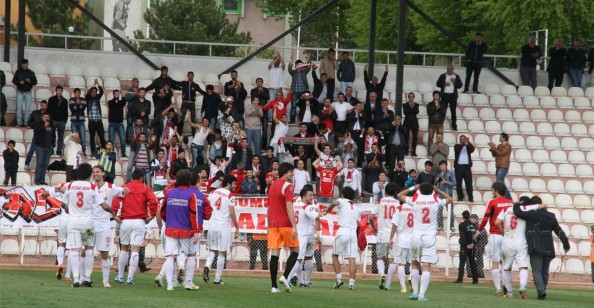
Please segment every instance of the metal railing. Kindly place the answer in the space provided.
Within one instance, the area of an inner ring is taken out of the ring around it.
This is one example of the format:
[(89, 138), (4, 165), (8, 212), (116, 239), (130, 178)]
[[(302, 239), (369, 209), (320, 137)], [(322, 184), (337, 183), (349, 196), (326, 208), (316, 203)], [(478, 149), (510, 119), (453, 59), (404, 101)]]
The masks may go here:
[[(254, 44), (238, 44), (206, 42), (172, 41), (145, 39), (135, 39), (129, 38), (129, 43), (136, 46), (141, 52), (151, 54), (166, 54), (190, 56), (201, 56), (235, 58), (241, 58), (262, 46)], [(111, 37), (88, 36), (64, 34), (53, 34), (25, 32), (26, 47), (32, 47), (74, 50), (86, 49), (95, 50), (103, 50), (105, 41), (112, 41)], [(458, 53), (426, 52), (406, 51), (406, 65), (431, 66), (444, 66), (450, 63), (462, 66), (465, 54)], [(285, 56), (290, 55), (308, 59), (312, 61), (320, 61), (325, 55), (327, 48), (297, 46), (274, 46), (270, 50), (281, 50)], [(499, 55), (487, 54), (483, 57), (491, 62), (495, 68), (518, 68), (520, 55)], [(395, 64), (397, 51), (376, 50), (376, 64)], [(362, 49), (340, 49), (341, 52), (346, 51), (350, 53), (353, 60), (357, 63), (367, 63), (368, 50)], [(43, 46), (40, 38), (54, 38), (63, 40), (63, 44), (58, 44), (54, 41), (51, 46)], [(73, 41), (85, 41), (90, 43), (91, 48), (82, 48), (74, 46)], [(184, 53), (184, 49), (189, 49), (193, 50), (200, 49), (200, 53), (190, 54)], [(265, 53), (258, 58), (271, 59), (273, 53)], [(150, 52), (151, 46), (159, 46), (160, 52)], [(11, 32), (11, 36), (17, 39), (17, 32)], [(294, 55), (296, 50), (302, 51), (302, 55)], [(227, 52), (219, 52), (224, 48)]]

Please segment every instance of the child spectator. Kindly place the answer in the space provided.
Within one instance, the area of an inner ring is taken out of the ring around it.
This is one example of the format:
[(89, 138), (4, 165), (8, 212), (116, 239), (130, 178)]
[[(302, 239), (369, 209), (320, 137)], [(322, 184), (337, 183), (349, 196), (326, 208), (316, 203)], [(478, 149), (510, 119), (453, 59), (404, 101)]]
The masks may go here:
[(8, 185), (8, 182), (10, 178), (12, 186), (16, 185), (19, 157), (19, 153), (14, 149), (16, 144), (14, 140), (8, 140), (8, 149), (4, 150), (3, 154), (5, 174), (4, 185)]
[(241, 185), (236, 185), (235, 190), (234, 192), (239, 194), (242, 193), (242, 184), (243, 180), (246, 176), (246, 174), (245, 165), (241, 162), (237, 162), (236, 167), (238, 169), (233, 170), (230, 174), (236, 178), (236, 183), (241, 183)]
[(117, 159), (117, 155), (114, 148), (113, 142), (109, 139), (105, 144), (105, 148), (99, 148), (95, 154), (95, 158), (99, 159), (99, 163), (104, 169), (106, 173), (106, 177), (105, 181), (113, 184), (115, 177), (115, 164)]
[(409, 188), (415, 186), (416, 179), (417, 175), (417, 171), (414, 169), (410, 169), (408, 178), (406, 182), (406, 187)]
[(249, 194), (256, 194), (259, 192), (260, 188), (258, 183), (258, 179), (254, 178), (254, 173), (252, 169), (247, 169), (246, 173), (246, 177), (241, 183), (241, 191), (244, 195)]

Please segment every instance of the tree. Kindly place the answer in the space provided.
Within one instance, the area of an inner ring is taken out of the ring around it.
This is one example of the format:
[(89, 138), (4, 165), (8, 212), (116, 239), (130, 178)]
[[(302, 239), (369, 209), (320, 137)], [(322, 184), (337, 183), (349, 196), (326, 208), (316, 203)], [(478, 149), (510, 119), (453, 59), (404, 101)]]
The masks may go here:
[[(216, 2), (211, 0), (174, 0), (165, 1), (157, 0), (151, 0), (151, 5), (144, 15), (145, 20), (151, 27), (149, 38), (155, 40), (166, 40), (196, 42), (212, 42), (236, 44), (248, 44), (252, 41), (250, 33), (238, 32), (238, 23), (231, 23), (224, 12)], [(175, 54), (200, 55), (209, 55), (209, 50), (208, 46), (177, 44)], [(158, 53), (173, 53), (173, 48), (172, 44), (141, 43), (138, 49)], [(232, 56), (235, 52), (235, 47), (213, 47), (213, 56)], [(135, 31), (135, 38), (140, 39), (146, 38), (141, 31)]]
[[(78, 9), (67, 2), (62, 0), (47, 0), (41, 1), (31, 0), (27, 0), (26, 3), (28, 7), (27, 15), (36, 29), (43, 33), (60, 34), (70, 34), (67, 28), (73, 27), (76, 35), (87, 35), (89, 22), (89, 18), (85, 15), (77, 11)], [(64, 38), (54, 37), (38, 37), (29, 42), (31, 46), (39, 46), (53, 48), (64, 48)], [(78, 49), (89, 49), (94, 41), (79, 39), (68, 39), (68, 47)], [(87, 2), (84, 7), (89, 9)]]

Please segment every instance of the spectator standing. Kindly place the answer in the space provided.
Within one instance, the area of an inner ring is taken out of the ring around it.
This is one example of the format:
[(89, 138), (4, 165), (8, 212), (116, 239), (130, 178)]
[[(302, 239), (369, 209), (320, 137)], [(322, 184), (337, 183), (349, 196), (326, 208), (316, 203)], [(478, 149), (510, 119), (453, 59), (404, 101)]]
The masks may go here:
[(48, 111), (56, 129), (57, 137), (57, 147), (56, 151), (57, 155), (63, 155), (64, 139), (65, 126), (68, 119), (68, 111), (69, 105), (67, 100), (62, 96), (63, 90), (63, 86), (57, 86), (56, 89), (55, 95), (49, 98), (48, 103)]
[(28, 122), (32, 104), (32, 89), (37, 83), (36, 74), (28, 68), (29, 64), (28, 59), (22, 59), (20, 65), (20, 66), (14, 73), (12, 83), (16, 86), (17, 94), (16, 92), (17, 104), (17, 125), (25, 128)]
[(427, 111), (429, 119), (428, 130), (428, 142), (429, 148), (433, 142), (433, 137), (435, 133), (439, 134), (443, 134), (443, 124), (445, 120), (446, 112), (447, 109), (443, 107), (440, 101), (440, 96), (438, 91), (433, 91), (433, 101), (427, 105)]
[[(260, 104), (260, 99), (256, 96), (251, 96), (251, 102), (246, 100), (244, 104), (245, 120), (245, 129), (247, 137), (248, 147), (249, 149), (253, 143), (253, 150), (256, 156), (261, 154), (262, 125), (261, 120), (263, 113), (262, 107)], [(250, 162), (246, 162), (246, 164)]]
[(244, 87), (243, 83), (239, 82), (241, 81), (236, 81), (235, 86), (234, 84), (233, 99), (233, 104), (234, 108), (237, 112), (237, 116), (236, 120), (240, 123), (241, 127), (244, 128), (244, 104), (247, 96), (247, 92)]
[(439, 165), (440, 162), (444, 160), (446, 161), (448, 160), (449, 152), (449, 145), (445, 144), (443, 141), (443, 134), (439, 132), (436, 136), (436, 143), (431, 144), (429, 147), (429, 154), (434, 165)]
[(153, 136), (150, 145), (147, 141), (147, 137), (145, 133), (140, 133), (137, 138), (133, 139), (130, 149), (130, 159), (128, 165), (128, 170), (127, 174), (129, 179), (132, 174), (132, 169), (137, 169), (143, 171), (145, 174), (144, 183), (150, 186), (151, 180), (150, 174), (151, 150), (155, 144), (155, 136)]
[(153, 97), (153, 101), (157, 100), (157, 97), (164, 86), (167, 85), (171, 88), (176, 88), (174, 89), (180, 90), (179, 86), (177, 81), (173, 80), (172, 78), (168, 76), (168, 66), (162, 66), (160, 70), (161, 72), (160, 76), (153, 80), (153, 81), (147, 88), (146, 86), (145, 92), (149, 92), (154, 90)]
[(554, 42), (554, 47), (550, 49), (549, 54), (550, 58), (549, 63), (547, 68), (549, 81), (548, 86), (549, 90), (552, 90), (553, 86), (558, 87), (562, 85), (565, 72), (566, 72), (567, 62), (567, 49), (563, 47), (562, 43), (558, 38)]
[(319, 79), (316, 73), (316, 66), (313, 66), (312, 75), (313, 80), (314, 84), (313, 93), (313, 97), (319, 102), (323, 102), (326, 98), (332, 99), (334, 95), (330, 90), (330, 87), (328, 81), (328, 77), (325, 73), (321, 73)]
[(381, 200), (385, 195), (386, 197), (385, 188), (388, 183), (386, 173), (385, 171), (381, 171), (378, 177), (378, 181), (373, 183), (372, 187), (372, 191), (373, 195), (372, 203), (375, 204)]
[(462, 189), (462, 180), (464, 180), (468, 202), (473, 203), (472, 170), (471, 172), (472, 164), (471, 154), (475, 151), (475, 146), (470, 143), (465, 135), (460, 135), (460, 143), (454, 146), (455, 158), (454, 166), (456, 182), (457, 200), (460, 202), (464, 200), (464, 195)]
[(100, 147), (103, 147), (105, 143), (105, 133), (103, 124), (102, 119), (101, 104), (101, 100), (104, 92), (102, 87), (98, 84), (98, 80), (96, 78), (94, 81), (94, 86), (89, 89), (85, 97), (87, 103), (88, 129), (89, 129), (90, 141), (91, 156), (95, 155), (96, 149), (95, 135), (97, 134), (100, 140)]
[[(394, 170), (389, 171), (387, 174), (389, 181), (395, 184), (397, 188), (397, 191), (410, 187), (406, 184), (409, 177), (409, 173), (406, 171), (405, 164), (404, 160), (399, 160)], [(409, 186), (414, 186), (414, 181), (412, 180)]]
[(6, 126), (5, 119), (5, 114), (7, 109), (7, 105), (5, 96), (3, 92), (2, 91), (4, 87), (6, 84), (6, 76), (4, 72), (5, 71), (0, 70), (0, 126)]
[(377, 76), (372, 76), (370, 81), (368, 70), (368, 64), (366, 64), (364, 68), (364, 81), (366, 89), (367, 94), (366, 101), (369, 102), (369, 96), (371, 92), (376, 93), (378, 102), (383, 100), (383, 94), (388, 73), (388, 66), (389, 65), (385, 64), (385, 69), (384, 73), (380, 82)]
[[(282, 92), (284, 85), (284, 77), (285, 63), (279, 51), (276, 51), (275, 58), (270, 62), (268, 66), (268, 71), (269, 99), (277, 99), (277, 92)], [(263, 138), (263, 144), (265, 147), (268, 143), (267, 142), (269, 136), (272, 137), (272, 134), (268, 132), (268, 123), (275, 123), (272, 121), (273, 115), (273, 110), (264, 110), (265, 115), (263, 116), (263, 137), (265, 134), (266, 138)], [(265, 105), (268, 104), (268, 100), (265, 101), (262, 100), (259, 102)], [(291, 96), (288, 96), (289, 102)], [(265, 121), (267, 125), (264, 125)]]
[(114, 145), (112, 141), (108, 140), (105, 144), (105, 148), (99, 148), (95, 154), (94, 152), (94, 157), (99, 160), (98, 165), (102, 166), (105, 171), (106, 176), (105, 181), (109, 183), (113, 183), (115, 178), (115, 164), (117, 159), (117, 155), (115, 151)]
[(341, 93), (345, 93), (347, 85), (352, 87), (356, 77), (355, 72), (355, 64), (350, 58), (349, 52), (344, 51), (342, 54), (341, 61), (338, 66), (337, 74), (337, 78), (340, 82)]
[[(163, 129), (163, 124), (162, 126), (164, 115), (168, 112), (163, 112), (172, 106), (178, 109), (177, 104), (172, 104), (173, 92), (168, 84), (165, 84), (163, 88), (160, 89), (159, 93), (153, 96), (154, 99), (153, 104), (153, 118), (149, 124), (149, 129), (152, 130), (153, 134), (157, 136), (162, 139)], [(179, 115), (179, 118), (182, 118), (181, 111), (178, 111)]]
[[(182, 95), (181, 118), (178, 127), (178, 131), (181, 135), (183, 130), (183, 124), (188, 110), (190, 113), (190, 123), (197, 123), (196, 114), (196, 92), (202, 93), (204, 92), (199, 85), (194, 82), (194, 72), (190, 71), (187, 74), (187, 80), (178, 83), (179, 87), (181, 87)], [(192, 129), (192, 134), (194, 133), (195, 129)]]
[(71, 98), (69, 102), (69, 108), (71, 112), (71, 130), (73, 133), (76, 132), (79, 134), (81, 141), (83, 155), (86, 156), (85, 146), (86, 144), (85, 114), (87, 103), (85, 99), (81, 97), (81, 90), (78, 88), (74, 88), (74, 97)]
[(336, 121), (334, 121), (334, 127), (335, 133), (339, 134), (344, 135), (347, 128), (347, 112), (353, 108), (349, 103), (345, 102), (345, 97), (343, 93), (339, 93), (337, 97), (337, 101), (332, 103), (333, 108), (336, 113)]
[[(359, 199), (358, 198), (362, 192), (362, 180), (361, 175), (359, 171), (356, 167), (355, 161), (352, 158), (348, 160), (346, 168), (341, 169), (337, 176), (343, 176), (344, 181), (343, 184), (343, 188), (350, 187), (355, 191), (355, 199)], [(373, 183), (372, 188), (373, 190)]]
[(113, 97), (108, 103), (109, 110), (108, 113), (108, 120), (109, 124), (108, 129), (108, 139), (115, 143), (115, 135), (117, 132), (120, 143), (120, 149), (121, 157), (126, 157), (126, 140), (124, 126), (124, 109), (127, 103), (125, 99), (120, 96), (120, 91), (116, 89), (113, 92)]
[(334, 129), (334, 122), (336, 121), (337, 117), (336, 111), (335, 111), (333, 106), (332, 105), (332, 100), (328, 98), (327, 98), (323, 100), (323, 103), (318, 106), (317, 115), (318, 116), (321, 123), (324, 124), (329, 131), (333, 131)]
[[(512, 148), (509, 142), (509, 136), (505, 133), (501, 133), (499, 138), (500, 144), (496, 146), (493, 142), (489, 142), (490, 149), (489, 150), (496, 161), (496, 182), (500, 182), (505, 183), (505, 178), (509, 170)], [(511, 200), (511, 195), (508, 188), (505, 195), (507, 199)]]
[(82, 147), (80, 143), (80, 136), (78, 132), (74, 132), (67, 136), (64, 141), (64, 155), (66, 159), (66, 182), (70, 182), (71, 178), (70, 177), (72, 170), (77, 169), (82, 162), (83, 152)]
[(589, 260), (591, 264), (591, 268), (592, 270), (591, 274), (592, 278), (592, 282), (594, 283), (594, 225), (592, 225), (590, 229), (591, 234), (590, 235), (590, 242), (591, 248)]
[[(444, 192), (449, 195), (453, 199), (453, 190), (456, 185), (456, 180), (454, 175), (447, 167), (447, 160), (443, 160), (439, 162), (438, 169), (437, 174), (436, 172), (437, 181), (436, 181), (438, 189)], [(443, 211), (444, 207), (440, 207), (438, 211), (438, 230), (442, 230), (444, 228), (443, 217)], [(452, 208), (450, 219), (449, 227), (452, 232), (456, 231), (454, 230), (454, 221), (453, 202), (449, 204)]]
[[(269, 89), (263, 86), (263, 79), (259, 77), (256, 80), (256, 87), (250, 91), (250, 96), (253, 100), (254, 97), (258, 98), (258, 105), (261, 107), (265, 106), (271, 98)], [(269, 121), (268, 112), (263, 112), (260, 108), (262, 115), (260, 121), (261, 126), (260, 131), (261, 136), (260, 141), (260, 148), (265, 146), (267, 144), (268, 134), (268, 125)], [(257, 154), (260, 155), (259, 151)], [(246, 127), (247, 129), (247, 122)]]
[(483, 42), (482, 33), (476, 32), (474, 42), (471, 42), (468, 46), (466, 50), (466, 57), (467, 61), (466, 72), (466, 77), (464, 85), (464, 89), (463, 93), (467, 93), (469, 89), (470, 81), (472, 75), (474, 72), (473, 89), (473, 93), (480, 94), (478, 91), (479, 76), (481, 72), (483, 61), (483, 57), (487, 50), (487, 45)]
[(188, 153), (191, 155), (191, 159), (193, 163), (192, 167), (196, 167), (198, 158), (200, 155), (205, 163), (207, 161), (206, 144), (208, 137), (214, 135), (213, 131), (209, 127), (210, 122), (208, 117), (203, 117), (200, 126), (197, 125), (190, 122), (191, 126), (196, 129), (190, 148), (191, 153)]
[[(40, 104), (40, 109), (32, 111), (30, 116), (29, 116), (27, 124), (31, 129), (35, 129), (37, 123), (43, 122), (42, 115), (48, 111), (48, 101), (42, 100)], [(29, 166), (32, 159), (34, 153), (36, 153), (36, 142), (32, 142), (32, 143), (26, 156), (25, 163), (25, 167), (24, 165), (25, 170), (30, 170)], [(33, 136), (35, 141), (35, 130)]]
[(146, 99), (146, 94), (147, 90), (144, 88), (139, 88), (139, 95), (134, 101), (131, 105), (133, 109), (133, 116), (136, 120), (138, 118), (142, 119), (142, 123), (143, 131), (148, 131), (149, 117), (151, 110), (151, 101)]
[(417, 117), (417, 114), (419, 114), (419, 105), (415, 101), (415, 93), (411, 92), (407, 94), (408, 100), (403, 106), (403, 112), (405, 117), (404, 122), (406, 133), (407, 139), (409, 140), (408, 147), (408, 152), (411, 156), (415, 157), (417, 156), (416, 152), (418, 136), (419, 129), (419, 125)]
[(536, 40), (534, 36), (532, 36), (528, 39), (528, 43), (521, 48), (520, 74), (523, 85), (530, 86), (535, 89), (537, 85), (537, 74), (536, 70), (537, 62), (541, 55), (541, 51), (540, 46), (536, 46)]
[[(252, 150), (248, 147), (248, 143), (247, 138), (241, 138), (240, 142), (235, 146), (235, 150), (233, 155), (229, 166), (231, 170), (238, 169), (243, 169), (248, 164), (252, 161), (253, 155), (254, 157)], [(238, 165), (241, 161), (242, 165), (242, 168), (239, 168)], [(239, 189), (241, 188), (241, 185), (238, 185)], [(244, 179), (241, 176), (240, 180)]]
[(426, 183), (431, 185), (435, 185), (436, 183), (437, 178), (434, 173), (433, 170), (433, 164), (430, 160), (426, 160), (424, 164), (424, 168), (426, 168), (422, 171), (419, 171), (415, 181), (416, 184), (421, 184)]
[(354, 104), (359, 101), (353, 94), (353, 87), (349, 86), (347, 86), (344, 95), (345, 93), (345, 101), (352, 105), (356, 105)]
[(231, 80), (226, 82), (224, 85), (224, 95), (227, 96), (235, 96), (236, 85), (239, 81), (237, 80), (238, 76), (238, 72), (234, 69), (230, 74), (230, 76)]
[(311, 68), (311, 62), (304, 63), (300, 60), (296, 60), (294, 65), (295, 67), (293, 70), (293, 64), (289, 63), (288, 73), (292, 76), (291, 90), (292, 94), (291, 101), (292, 103), (290, 113), (290, 124), (294, 124), (295, 122), (297, 102), (303, 93), (309, 89), (308, 81), (306, 77), (309, 72)]
[(125, 92), (125, 99), (127, 103), (127, 108), (126, 117), (127, 121), (126, 132), (127, 142), (130, 142), (132, 140), (134, 123), (135, 118), (133, 114), (133, 104), (135, 100), (139, 95), (139, 80), (136, 78), (132, 79), (132, 84), (130, 88)]
[(394, 129), (392, 133), (388, 138), (389, 142), (388, 147), (388, 162), (389, 170), (394, 170), (397, 161), (403, 160), (404, 158), (408, 143), (406, 139), (405, 129), (403, 125), (401, 125), (401, 117), (398, 115), (394, 117), (394, 121), (393, 123)]
[[(474, 241), (475, 245), (474, 246), (474, 254), (476, 263), (478, 278), (485, 278), (484, 269), (484, 256), (485, 248), (488, 243), (488, 235), (487, 230), (483, 229), (482, 231), (478, 231), (478, 224), (479, 220), (477, 214), (471, 214), (470, 221), (477, 226), (477, 231), (479, 235), (478, 235)], [(470, 265), (470, 260), (467, 260), (466, 267), (467, 277), (472, 277), (472, 271)]]
[(51, 154), (52, 149), (55, 145), (55, 129), (48, 113), (44, 112), (41, 116), (42, 121), (36, 121), (34, 131), (34, 141), (36, 148), (36, 154), (37, 160), (35, 174), (35, 185), (49, 185), (45, 181), (45, 177)]
[(206, 117), (209, 119), (210, 129), (214, 130), (216, 128), (219, 108), (223, 103), (220, 95), (214, 92), (214, 86), (210, 84), (206, 86), (206, 92), (200, 92), (203, 96), (203, 100), (201, 110), (202, 118)]
[(591, 76), (591, 85), (594, 85), (594, 46), (594, 42), (593, 42), (589, 50), (588, 55), (589, 67), (589, 71), (588, 71)]
[(379, 164), (377, 160), (372, 160), (368, 165), (362, 168), (362, 172), (364, 176), (363, 185), (363, 191), (367, 193), (368, 195), (372, 195), (373, 187), (374, 183), (379, 181), (380, 173), (385, 172)]
[(585, 66), (586, 60), (586, 52), (582, 47), (582, 43), (580, 39), (575, 39), (572, 47), (567, 50), (567, 55), (568, 73), (572, 83), (572, 87), (581, 87), (583, 72)]
[[(314, 86), (314, 95), (319, 101), (323, 101), (323, 98), (333, 98), (334, 94), (335, 86), (336, 74), (338, 67), (338, 63), (336, 59), (336, 53), (333, 48), (329, 48), (327, 53), (327, 57), (320, 61), (320, 78), (322, 78), (322, 75), (325, 74), (327, 78), (327, 97), (322, 97), (315, 94), (316, 91)], [(315, 76), (314, 79), (315, 82)]]
[(5, 179), (4, 180), (3, 185), (7, 186), (10, 178), (10, 185), (14, 186), (16, 185), (18, 168), (19, 157), (19, 153), (15, 149), (16, 144), (14, 140), (8, 140), (8, 148), (3, 151), (3, 155), (5, 175)]
[(463, 86), (461, 79), (459, 75), (454, 73), (454, 68), (451, 64), (447, 66), (447, 72), (441, 75), (436, 83), (437, 87), (441, 88), (440, 93), (441, 104), (442, 104), (444, 111), (444, 116), (449, 104), (451, 115), (451, 126), (454, 131), (457, 131), (457, 126), (456, 119), (457, 121), (456, 111), (458, 94), (458, 90)]
[[(381, 132), (387, 135), (392, 131), (392, 127), (396, 119), (395, 113), (388, 108), (389, 103), (388, 99), (384, 98), (381, 102), (380, 108), (376, 108), (374, 114), (372, 123), (376, 130)], [(408, 143), (402, 145), (404, 150), (408, 149)], [(406, 127), (402, 127), (405, 137), (407, 137), (406, 132)], [(398, 125), (401, 125), (401, 121), (402, 119), (400, 115), (397, 117), (401, 119)], [(370, 106), (370, 102), (365, 105)]]
[(454, 283), (463, 283), (464, 272), (465, 264), (469, 261), (472, 275), (472, 283), (477, 285), (478, 281), (478, 275), (475, 256), (474, 253), (474, 244), (473, 237), (477, 230), (477, 225), (470, 220), (470, 212), (466, 210), (462, 214), (464, 221), (460, 223), (458, 228), (460, 236), (459, 240), (460, 248), (459, 258), (458, 277)]
[(314, 116), (319, 104), (318, 100), (308, 91), (304, 91), (297, 103), (297, 107), (299, 107), (299, 111), (298, 116), (299, 123), (308, 123), (308, 124), (312, 122), (312, 117)]

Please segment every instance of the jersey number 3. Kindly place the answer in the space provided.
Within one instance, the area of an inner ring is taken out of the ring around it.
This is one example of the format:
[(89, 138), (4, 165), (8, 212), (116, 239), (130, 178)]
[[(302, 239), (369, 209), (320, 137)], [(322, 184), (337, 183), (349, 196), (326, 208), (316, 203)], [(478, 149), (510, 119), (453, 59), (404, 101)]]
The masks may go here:
[(84, 193), (81, 191), (80, 191), (76, 193), (76, 196), (77, 200), (76, 205), (78, 208), (82, 208), (84, 203)]

